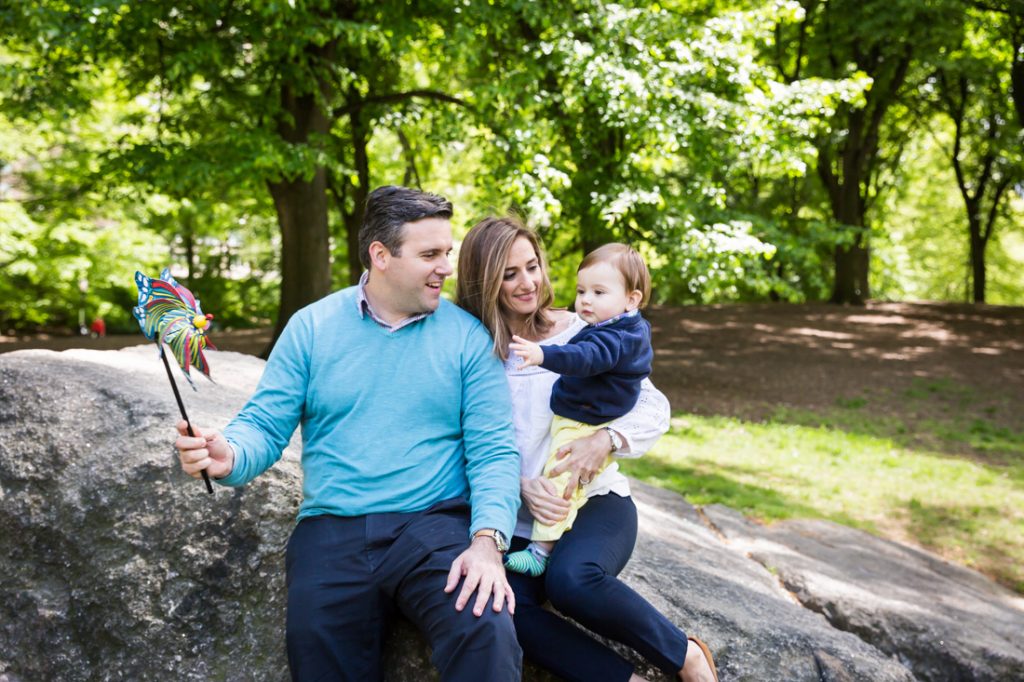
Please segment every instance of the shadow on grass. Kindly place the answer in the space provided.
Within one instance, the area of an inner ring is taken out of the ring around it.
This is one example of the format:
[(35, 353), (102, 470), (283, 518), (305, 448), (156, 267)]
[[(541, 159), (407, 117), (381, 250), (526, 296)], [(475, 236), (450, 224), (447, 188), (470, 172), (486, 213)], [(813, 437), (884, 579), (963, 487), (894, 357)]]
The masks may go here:
[[(1007, 426), (995, 418), (996, 412), (1017, 411), (1013, 405), (994, 406), (984, 399), (972, 388), (946, 379), (916, 380), (906, 389), (895, 395), (865, 393), (837, 399), (834, 407), (822, 410), (814, 410), (779, 407), (767, 418), (766, 422), (821, 428), (892, 440), (894, 444), (910, 449), (926, 449), (935, 453), (960, 458), (966, 457), (979, 463), (1011, 468), (1013, 477), (1020, 477), (1024, 463), (1024, 431)], [(901, 409), (895, 410), (890, 406), (895, 402), (901, 403)]]
[[(729, 475), (759, 475), (763, 478), (763, 472), (754, 468), (697, 460), (695, 464), (714, 469), (714, 473), (699, 470), (698, 467), (682, 466), (666, 462), (651, 454), (643, 458), (619, 461), (625, 474), (647, 483), (671, 490), (683, 496), (693, 505), (723, 504), (759, 521), (767, 522), (791, 518), (821, 518), (857, 528), (872, 529), (871, 525), (843, 514), (826, 514), (770, 487), (770, 483), (761, 486), (744, 483)], [(794, 484), (811, 485), (803, 478), (773, 473), (772, 478), (778, 480), (784, 477)]]
[(1012, 590), (1024, 594), (1024, 577), (1021, 573), (1018, 557), (1008, 550), (1014, 549), (1005, 534), (1013, 530), (1001, 532), (997, 530), (1007, 519), (1007, 509), (993, 505), (967, 505), (931, 504), (912, 499), (904, 507), (908, 514), (908, 529), (923, 546), (947, 549), (946, 554), (954, 554), (959, 562), (984, 571), (1000, 583)]
[[(816, 477), (815, 460), (823, 467), (830, 467), (834, 458), (827, 456), (793, 457), (793, 465), (802, 467), (799, 473), (787, 468), (790, 463), (769, 460), (739, 463), (691, 452), (683, 458), (664, 457), (655, 452), (637, 460), (619, 460), (624, 472), (642, 481), (674, 491), (696, 505), (723, 504), (759, 521), (770, 522), (792, 518), (822, 519), (897, 540), (908, 537), (946, 559), (976, 569), (1014, 591), (1024, 595), (1024, 539), (1019, 512), (1002, 504), (989, 492), (972, 501), (974, 487), (959, 489), (961, 493), (942, 502), (928, 502), (929, 483), (925, 482), (915, 498), (900, 493), (906, 491), (897, 487), (895, 496), (865, 496), (866, 506), (840, 512), (829, 501), (829, 489), (839, 495), (846, 486), (864, 484), (858, 477)], [(1024, 465), (1001, 467), (988, 464), (966, 484), (952, 468), (948, 485), (979, 486), (979, 491), (997, 483), (1019, 489), (1024, 488)], [(685, 448), (687, 443), (707, 443), (715, 440), (714, 431), (732, 426), (679, 418), (673, 420), (672, 437), (683, 439), (673, 449)], [(889, 453), (877, 465), (892, 468), (893, 475), (915, 477), (915, 468), (903, 469), (899, 453)], [(829, 451), (821, 441), (813, 440), (793, 445), (778, 444), (781, 448), (811, 448), (820, 453)], [(856, 465), (856, 453), (843, 444), (835, 446), (848, 466)], [(821, 504), (810, 503), (800, 492), (812, 489), (819, 491)], [(757, 435), (758, 443), (774, 448), (769, 436)], [(933, 474), (941, 478), (945, 468)]]

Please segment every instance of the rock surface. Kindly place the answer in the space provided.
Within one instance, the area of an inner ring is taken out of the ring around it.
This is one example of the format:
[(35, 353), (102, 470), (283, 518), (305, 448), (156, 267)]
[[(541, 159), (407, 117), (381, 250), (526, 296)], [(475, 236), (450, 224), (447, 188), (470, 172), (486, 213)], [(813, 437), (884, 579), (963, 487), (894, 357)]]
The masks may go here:
[(824, 615), (835, 627), (857, 634), (882, 651), (895, 656), (921, 681), (972, 680), (1024, 680), (1024, 601), (973, 570), (950, 564), (928, 553), (829, 522), (813, 520), (786, 521), (766, 527), (751, 523), (733, 510), (715, 505), (703, 510), (712, 524), (723, 534), (733, 548), (746, 552), (751, 558), (769, 568), (805, 607)]
[[(0, 680), (285, 680), (283, 555), (301, 494), (297, 438), (276, 466), (242, 490), (216, 489), (214, 496), (179, 471), (171, 442), (177, 409), (153, 346), (116, 351), (23, 351), (0, 355), (0, 659)], [(634, 493), (640, 512), (640, 538), (624, 579), (682, 628), (705, 639), (716, 653), (722, 680), (1024, 680), (1020, 631), (1024, 631), (1022, 600), (979, 575), (924, 553), (826, 522), (786, 522), (763, 528), (724, 508), (695, 509), (675, 494), (635, 483)], [(218, 386), (201, 379), (198, 393), (181, 386), (193, 422), (220, 428), (244, 403), (262, 372), (262, 360), (223, 351), (210, 357)], [(400, 623), (387, 648), (388, 680), (435, 679), (425, 646), (408, 623)], [(551, 677), (528, 665), (524, 680), (547, 680)], [(643, 675), (662, 678), (633, 655)]]

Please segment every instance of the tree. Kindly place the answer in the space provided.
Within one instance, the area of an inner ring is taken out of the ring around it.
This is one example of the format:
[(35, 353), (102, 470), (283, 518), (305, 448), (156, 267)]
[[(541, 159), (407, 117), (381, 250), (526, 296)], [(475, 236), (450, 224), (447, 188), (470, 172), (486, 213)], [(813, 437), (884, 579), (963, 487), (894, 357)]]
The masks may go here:
[[(863, 87), (856, 78), (842, 80), (810, 79), (787, 85), (757, 62), (758, 47), (772, 21), (792, 20), (801, 9), (792, 3), (712, 16), (693, 15), (683, 3), (609, 4), (579, 1), (538, 13), (527, 7), (508, 21), (507, 40), (492, 48), (483, 63), (494, 86), (478, 91), (485, 120), (503, 122), (494, 130), (500, 153), (497, 175), (509, 189), (508, 193), (533, 218), (557, 254), (584, 251), (609, 240), (629, 241), (648, 250), (662, 294), (701, 299), (711, 292), (736, 291), (739, 279), (761, 277), (765, 270), (754, 264), (776, 250), (753, 235), (751, 219), (735, 208), (733, 197), (747, 168), (755, 167), (767, 178), (801, 175), (813, 153), (811, 142), (826, 122), (820, 111), (833, 111), (838, 101), (858, 97)], [(533, 64), (522, 63), (523, 53), (534, 56)]]
[(949, 18), (960, 14), (954, 2), (922, 3), (914, 0), (802, 0), (806, 16), (795, 28), (782, 27), (777, 33), (784, 48), (779, 55), (779, 67), (793, 79), (814, 76), (837, 79), (860, 73), (872, 80), (861, 102), (847, 102), (836, 111), (829, 134), (819, 139), (817, 173), (827, 194), (833, 220), (847, 230), (847, 237), (834, 247), (834, 282), (831, 302), (861, 304), (870, 296), (869, 271), (869, 213), (879, 194), (878, 180), (884, 176), (885, 165), (896, 165), (906, 134), (890, 117), (895, 105), (906, 101), (915, 90), (915, 80), (927, 72), (919, 65), (942, 46), (951, 42), (959, 24)]
[(968, 5), (964, 33), (960, 42), (949, 46), (932, 79), (923, 89), (926, 93), (934, 91), (936, 107), (953, 125), (953, 137), (949, 156), (966, 213), (969, 250), (970, 299), (979, 303), (986, 301), (986, 251), (1009, 189), (1024, 179), (1024, 156), (1021, 152), (1021, 143), (1024, 139), (1024, 119), (1019, 119), (1015, 101), (1014, 68), (1024, 57), (1024, 14), (1015, 14), (1012, 2), (1002, 6)]
[(986, 297), (986, 251), (1008, 189), (1024, 178), (1024, 167), (1020, 150), (1021, 130), (1014, 117), (1008, 70), (1000, 65), (1009, 55), (993, 52), (1004, 46), (995, 43), (983, 45), (986, 55), (970, 54), (962, 50), (954, 54), (950, 64), (937, 72), (937, 90), (942, 109), (954, 125), (954, 138), (950, 157), (959, 190), (964, 202), (968, 229), (972, 301), (984, 304)]
[[(364, 145), (371, 132), (368, 105), (417, 96), (404, 91), (399, 97), (389, 87), (399, 82), (394, 67), (440, 12), (428, 4), (413, 7), (404, 2), (326, 1), (266, 3), (213, 0), (198, 2), (159, 0), (144, 3), (43, 1), (38, 3), (19, 3), (0, 9), (0, 25), (20, 59), (0, 70), (11, 94), (3, 108), (28, 120), (57, 119), (90, 106), (89, 78), (97, 69), (114, 68), (128, 96), (152, 101), (151, 116), (133, 123), (108, 155), (102, 171), (123, 173), (155, 190), (182, 198), (193, 198), (196, 185), (214, 193), (223, 187), (264, 187), (272, 198), (281, 234), (281, 293), (275, 338), (295, 310), (328, 293), (331, 286), (328, 171), (345, 172), (332, 158), (341, 139), (351, 141), (356, 191), (347, 220), (350, 268), (354, 268), (354, 233), (370, 176)], [(337, 131), (348, 122), (348, 136)], [(182, 177), (191, 187), (182, 192)]]

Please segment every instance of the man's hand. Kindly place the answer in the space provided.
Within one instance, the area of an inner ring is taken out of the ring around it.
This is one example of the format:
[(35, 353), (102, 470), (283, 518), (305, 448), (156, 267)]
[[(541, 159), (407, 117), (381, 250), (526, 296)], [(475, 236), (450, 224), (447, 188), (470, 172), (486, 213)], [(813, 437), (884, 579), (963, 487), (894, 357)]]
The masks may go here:
[(493, 610), (500, 613), (507, 600), (509, 613), (514, 615), (515, 607), (515, 599), (513, 591), (506, 577), (501, 555), (492, 537), (481, 536), (473, 539), (470, 547), (456, 558), (452, 565), (444, 591), (451, 594), (457, 587), (460, 577), (465, 576), (462, 589), (457, 598), (455, 606), (457, 611), (462, 611), (476, 590), (477, 595), (473, 609), (474, 616), (482, 616), (488, 601), (493, 593)]
[(535, 479), (521, 478), (521, 496), (529, 511), (536, 521), (545, 525), (552, 525), (565, 519), (568, 515), (570, 508), (570, 503), (559, 494), (555, 485), (549, 478), (543, 476)]
[(544, 355), (543, 350), (540, 345), (517, 336), (513, 336), (513, 343), (510, 344), (510, 348), (523, 360), (521, 367), (539, 366), (543, 361)]
[(589, 436), (577, 439), (559, 448), (556, 454), (556, 458), (563, 460), (549, 472), (548, 476), (554, 478), (566, 471), (571, 471), (571, 476), (564, 491), (564, 498), (569, 501), (578, 485), (588, 485), (596, 474), (601, 470), (612, 451), (611, 439), (606, 429), (600, 428)]
[(176, 425), (179, 435), (175, 442), (182, 468), (185, 473), (197, 479), (201, 477), (201, 471), (205, 469), (211, 478), (223, 478), (232, 472), (234, 464), (234, 454), (232, 448), (218, 431), (212, 430), (203, 431), (193, 426), (194, 437), (188, 436), (187, 423), (183, 420)]

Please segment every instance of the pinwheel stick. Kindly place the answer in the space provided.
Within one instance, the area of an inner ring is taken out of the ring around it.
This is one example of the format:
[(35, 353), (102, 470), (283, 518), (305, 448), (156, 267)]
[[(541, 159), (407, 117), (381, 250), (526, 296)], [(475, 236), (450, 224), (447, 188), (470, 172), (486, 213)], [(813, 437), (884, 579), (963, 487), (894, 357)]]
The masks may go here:
[[(163, 363), (182, 417), (186, 421), (187, 429), (189, 436), (195, 437), (195, 435), (188, 417), (182, 400), (161, 342), (158, 337), (156, 342), (160, 351), (160, 355)], [(213, 487), (207, 471), (205, 469), (200, 471), (209, 494), (213, 494)]]

